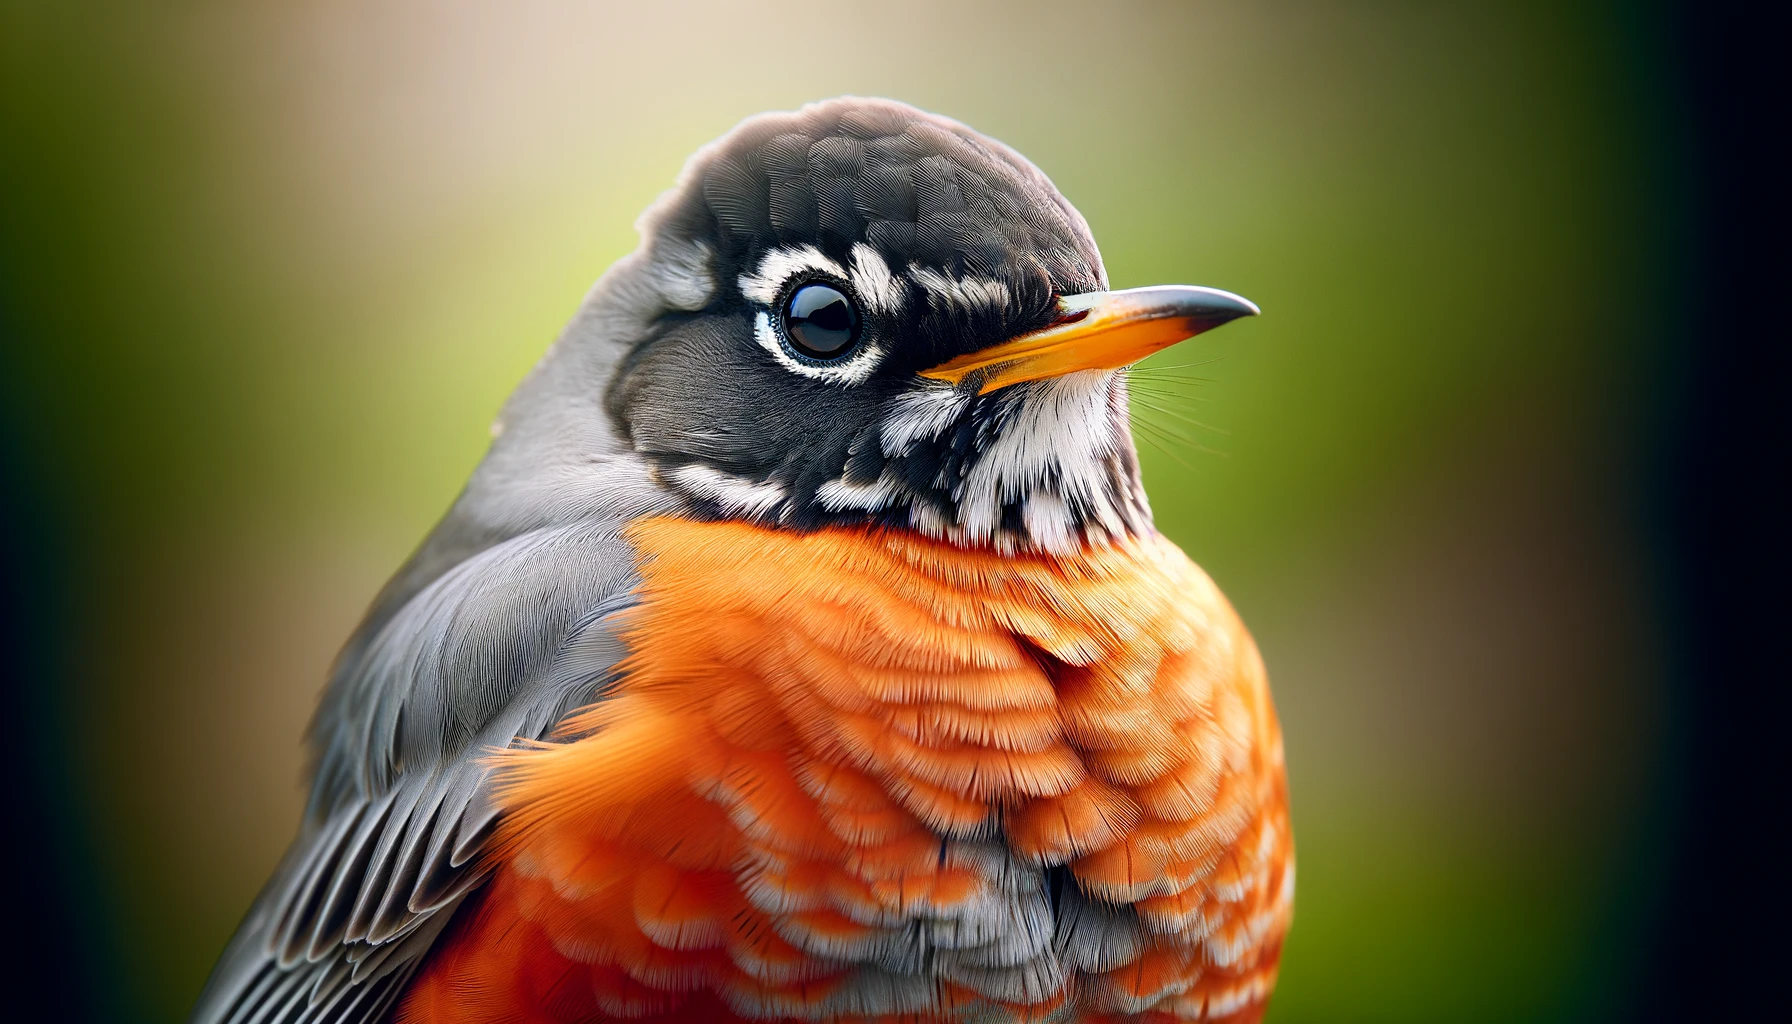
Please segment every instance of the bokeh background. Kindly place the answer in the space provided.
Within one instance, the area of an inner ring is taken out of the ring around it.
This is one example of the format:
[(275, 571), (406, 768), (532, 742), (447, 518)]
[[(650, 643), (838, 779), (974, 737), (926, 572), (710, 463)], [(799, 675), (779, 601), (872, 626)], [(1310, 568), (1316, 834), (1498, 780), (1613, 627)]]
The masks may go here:
[(8, 829), (29, 831), (38, 862), (14, 912), (37, 930), (67, 1017), (175, 1022), (294, 828), (302, 796), (300, 735), (333, 654), (375, 591), (446, 507), (483, 450), (491, 417), (604, 268), (634, 245), (632, 223), (694, 149), (748, 114), (842, 93), (890, 95), (958, 118), (1013, 145), (1041, 166), (1091, 221), (1115, 284), (1206, 283), (1251, 296), (1266, 314), (1158, 356), (1138, 430), (1159, 524), (1224, 586), (1261, 640), (1285, 723), (1301, 869), (1297, 913), (1272, 1022), (1610, 1020), (1635, 1008), (1665, 887), (1683, 745), (1675, 742), (1671, 612), (1647, 495), (1678, 398), (1675, 281), (1687, 219), (1674, 75), (1660, 65), (1660, 19), (1606, 4), (880, 3), (653, 4), (416, 2), (8, 3), (0, 5), (0, 327), (8, 549), (17, 594), (9, 732), (29, 783)]

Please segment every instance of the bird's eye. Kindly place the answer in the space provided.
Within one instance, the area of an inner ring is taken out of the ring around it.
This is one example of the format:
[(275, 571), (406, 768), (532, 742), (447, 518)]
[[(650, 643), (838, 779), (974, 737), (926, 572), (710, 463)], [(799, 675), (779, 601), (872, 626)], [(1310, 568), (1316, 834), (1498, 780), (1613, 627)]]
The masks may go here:
[(784, 334), (792, 348), (802, 355), (815, 360), (835, 360), (851, 352), (861, 336), (862, 324), (859, 312), (851, 298), (839, 289), (826, 283), (814, 282), (797, 287), (785, 300), (782, 312)]

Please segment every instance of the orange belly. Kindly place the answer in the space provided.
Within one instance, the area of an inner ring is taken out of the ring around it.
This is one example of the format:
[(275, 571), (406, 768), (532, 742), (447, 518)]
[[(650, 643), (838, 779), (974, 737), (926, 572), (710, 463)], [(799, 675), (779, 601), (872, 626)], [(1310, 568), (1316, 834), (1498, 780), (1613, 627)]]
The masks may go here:
[(402, 1022), (817, 1020), (1255, 1020), (1268, 996), (1291, 909), (1293, 870), (1280, 735), (1257, 650), (1222, 594), (1172, 543), (1153, 536), (1093, 550), (1073, 560), (974, 552), (896, 532), (839, 529), (807, 534), (660, 518), (630, 528), (642, 558), (640, 600), (622, 626), (631, 652), (614, 695), (569, 720), (558, 743), (503, 753), (495, 877), (434, 953), (400, 1008)]

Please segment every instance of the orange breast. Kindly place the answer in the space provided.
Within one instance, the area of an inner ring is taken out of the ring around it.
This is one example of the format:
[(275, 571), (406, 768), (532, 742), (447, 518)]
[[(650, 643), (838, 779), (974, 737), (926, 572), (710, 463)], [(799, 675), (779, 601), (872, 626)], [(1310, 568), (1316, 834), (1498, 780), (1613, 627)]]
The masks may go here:
[(878, 530), (833, 530), (808, 534), (660, 518), (630, 528), (643, 558), (641, 604), (626, 614), (630, 654), (614, 696), (569, 720), (558, 743), (505, 753), (500, 794), (508, 813), (494, 846), (500, 864), (481, 898), (435, 952), (401, 1007), (402, 1021), (1044, 1019), (1253, 1020), (1263, 1011), (1290, 914), (1293, 872), (1280, 738), (1257, 649), (1213, 583), (1166, 539), (1142, 538), (1069, 559), (1000, 556)]

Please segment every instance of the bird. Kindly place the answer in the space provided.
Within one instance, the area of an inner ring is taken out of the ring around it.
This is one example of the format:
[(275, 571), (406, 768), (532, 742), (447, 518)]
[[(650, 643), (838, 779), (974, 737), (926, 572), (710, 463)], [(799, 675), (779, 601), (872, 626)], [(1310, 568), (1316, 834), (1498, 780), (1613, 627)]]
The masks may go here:
[(1149, 354), (1259, 310), (1237, 294), (1186, 285), (1113, 290), (1087, 221), (1026, 157), (956, 121), (890, 100), (844, 97), (750, 118), (698, 152), (637, 223), (640, 245), (601, 276), (565, 329), (500, 410), (489, 450), (444, 518), (380, 593), (338, 657), (308, 733), (313, 779), (297, 836), (221, 956), (190, 1018), (197, 1024), (568, 1024), (572, 1022), (1250, 1022), (1265, 1013), (1292, 913), (1294, 868), (1282, 739), (1258, 647), (1214, 582), (1154, 526), (1129, 425), (1127, 368)]

